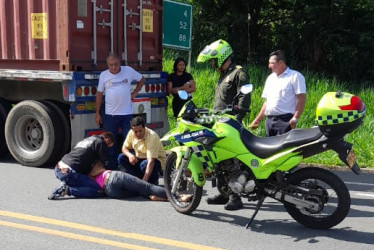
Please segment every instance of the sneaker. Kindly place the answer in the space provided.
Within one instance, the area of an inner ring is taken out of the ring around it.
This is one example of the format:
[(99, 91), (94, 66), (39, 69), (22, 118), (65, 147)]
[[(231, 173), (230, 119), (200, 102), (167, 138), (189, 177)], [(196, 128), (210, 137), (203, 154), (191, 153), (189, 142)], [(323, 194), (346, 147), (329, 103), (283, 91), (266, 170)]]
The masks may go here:
[(226, 211), (227, 210), (238, 210), (242, 208), (243, 208), (243, 204), (240, 197), (235, 197), (237, 198), (231, 199), (226, 203), (224, 207)]
[(53, 191), (51, 195), (48, 196), (49, 201), (50, 200), (54, 200), (60, 197), (63, 197), (66, 193), (67, 186), (64, 182), (60, 187), (58, 187)]
[(216, 204), (221, 205), (226, 204), (229, 200), (229, 199), (224, 197), (224, 196), (220, 194), (218, 195), (217, 195), (213, 197), (207, 198), (207, 200), (206, 200), (208, 204)]

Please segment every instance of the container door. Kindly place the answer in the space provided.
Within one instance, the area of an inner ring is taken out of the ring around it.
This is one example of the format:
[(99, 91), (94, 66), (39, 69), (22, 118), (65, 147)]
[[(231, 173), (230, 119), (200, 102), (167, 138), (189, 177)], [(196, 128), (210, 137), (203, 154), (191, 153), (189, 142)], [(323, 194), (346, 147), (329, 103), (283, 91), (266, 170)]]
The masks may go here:
[(121, 55), (124, 65), (128, 65), (138, 70), (145, 71), (158, 71), (162, 69), (162, 0), (149, 0), (145, 1), (139, 0), (122, 0), (123, 12), (121, 16), (123, 22), (118, 22), (118, 34), (121, 34), (118, 40), (119, 55)]
[(77, 0), (75, 1), (67, 1), (69, 4), (69, 11), (68, 15), (69, 23), (69, 44), (70, 70), (76, 71), (87, 70), (101, 70), (106, 69), (105, 59), (109, 52), (114, 52), (114, 35), (113, 24), (115, 16), (114, 10), (116, 9), (115, 4), (119, 1), (109, 0)]
[(162, 19), (162, 6), (160, 0), (149, 0), (145, 1), (139, 0), (78, 0), (76, 1), (69, 1), (70, 5), (71, 33), (70, 54), (74, 70), (102, 70), (106, 69), (106, 58), (109, 52), (118, 54), (122, 60), (122, 64), (131, 66), (140, 71), (161, 70), (162, 60), (161, 56), (162, 50)]

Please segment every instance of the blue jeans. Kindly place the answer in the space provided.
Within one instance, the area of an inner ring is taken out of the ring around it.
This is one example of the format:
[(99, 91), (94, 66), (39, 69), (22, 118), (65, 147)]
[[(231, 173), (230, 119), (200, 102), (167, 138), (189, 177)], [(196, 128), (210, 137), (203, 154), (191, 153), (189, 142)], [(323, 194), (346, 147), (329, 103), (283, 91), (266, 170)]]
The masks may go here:
[(91, 179), (86, 175), (78, 173), (73, 169), (70, 169), (68, 173), (62, 173), (56, 166), (54, 171), (57, 178), (61, 181), (65, 182), (67, 185), (67, 195), (71, 195), (80, 198), (91, 198), (102, 197), (104, 194), (102, 189), (95, 181)]
[(167, 198), (166, 193), (164, 188), (144, 181), (136, 177), (126, 173), (119, 171), (112, 171), (107, 182), (105, 186), (105, 192), (108, 197), (120, 199), (139, 195), (143, 197), (148, 198), (152, 195), (163, 198)]
[[(119, 154), (118, 159), (118, 163), (120, 166), (121, 170), (132, 175), (137, 177), (140, 179), (142, 179), (145, 173), (148, 162), (148, 160), (146, 159), (138, 159), (138, 161), (135, 165), (131, 165), (128, 158), (124, 155), (123, 154)], [(155, 159), (154, 164), (153, 170), (148, 180), (148, 182), (153, 184), (158, 185), (159, 174), (161, 171), (161, 164), (159, 160)]]
[[(113, 133), (116, 140), (117, 138), (119, 128), (121, 128), (123, 137), (125, 140), (130, 128), (131, 130), (130, 122), (132, 118), (132, 115), (109, 115), (105, 114), (104, 117), (104, 129)], [(118, 145), (116, 141), (113, 146), (109, 149), (110, 154), (112, 157), (114, 162), (119, 153), (118, 150)]]

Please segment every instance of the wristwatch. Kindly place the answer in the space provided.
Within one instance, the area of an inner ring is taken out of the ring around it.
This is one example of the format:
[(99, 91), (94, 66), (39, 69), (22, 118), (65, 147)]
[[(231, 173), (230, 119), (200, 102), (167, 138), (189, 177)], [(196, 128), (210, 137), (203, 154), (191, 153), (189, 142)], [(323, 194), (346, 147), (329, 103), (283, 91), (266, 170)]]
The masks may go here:
[(294, 117), (290, 120), (294, 123), (297, 124), (298, 123), (298, 119)]

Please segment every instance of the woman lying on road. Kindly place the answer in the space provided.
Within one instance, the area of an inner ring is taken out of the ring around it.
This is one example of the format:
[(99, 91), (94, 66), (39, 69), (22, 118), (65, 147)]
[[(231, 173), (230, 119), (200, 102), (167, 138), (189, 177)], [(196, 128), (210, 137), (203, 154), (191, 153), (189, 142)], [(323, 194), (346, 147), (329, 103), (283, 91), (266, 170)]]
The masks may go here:
[[(155, 201), (166, 201), (167, 197), (164, 188), (156, 185), (151, 184), (129, 174), (120, 171), (106, 170), (103, 165), (101, 161), (97, 161), (95, 165), (89, 175), (104, 191), (107, 196), (111, 198), (121, 199), (126, 198), (137, 196), (139, 195), (143, 197), (148, 198)], [(69, 187), (65, 184), (55, 190), (48, 198), (51, 200), (66, 196), (67, 195), (71, 195), (72, 193)]]

